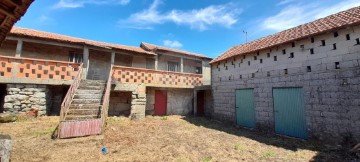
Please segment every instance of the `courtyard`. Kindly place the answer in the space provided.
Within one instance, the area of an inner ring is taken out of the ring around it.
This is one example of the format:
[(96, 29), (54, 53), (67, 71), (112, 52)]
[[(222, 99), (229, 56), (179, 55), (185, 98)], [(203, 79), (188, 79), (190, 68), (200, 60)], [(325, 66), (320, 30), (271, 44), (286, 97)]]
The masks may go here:
[[(347, 153), (347, 150), (338, 147), (272, 135), (235, 127), (221, 122), (200, 117), (180, 116), (173, 116), (157, 117), (147, 116), (144, 120), (132, 121), (124, 117), (113, 117), (109, 118), (105, 133), (99, 136), (91, 136), (82, 138), (78, 138), (57, 140), (52, 139), (52, 134), (58, 123), (58, 117), (42, 117), (35, 119), (22, 119), (15, 123), (0, 124), (0, 134), (10, 134), (13, 140), (13, 148), (11, 159), (13, 162), (20, 161), (349, 161), (354, 159), (355, 157)], [(101, 150), (105, 146), (108, 152), (104, 155)]]

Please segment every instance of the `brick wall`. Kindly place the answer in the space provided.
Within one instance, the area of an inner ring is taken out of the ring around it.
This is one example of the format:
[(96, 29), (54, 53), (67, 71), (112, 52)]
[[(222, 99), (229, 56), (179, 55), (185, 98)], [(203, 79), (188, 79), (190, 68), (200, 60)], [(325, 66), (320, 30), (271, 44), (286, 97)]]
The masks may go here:
[[(312, 43), (310, 38), (297, 41), (294, 48), (291, 43), (249, 54), (245, 56), (240, 56), (223, 61), (219, 64), (216, 63), (212, 65), (212, 82), (214, 102), (214, 117), (226, 120), (234, 121), (235, 117), (235, 89), (254, 88), (256, 118), (257, 128), (263, 130), (274, 131), (274, 125), (272, 88), (281, 87), (301, 87), (304, 89), (306, 121), (310, 138), (314, 138), (327, 139), (333, 141), (341, 141), (343, 137), (350, 135), (360, 140), (360, 65), (360, 45), (356, 45), (356, 39), (360, 37), (360, 26), (354, 27), (337, 31), (339, 36), (335, 37), (333, 32), (320, 35), (314, 37), (314, 43)], [(321, 40), (325, 40), (326, 46), (321, 46)], [(333, 43), (336, 43), (336, 50), (333, 49)], [(340, 69), (335, 68), (338, 61)], [(347, 33), (351, 40), (347, 40)], [(274, 56), (276, 56), (277, 61), (274, 61)], [(314, 54), (310, 53), (314, 50)]]

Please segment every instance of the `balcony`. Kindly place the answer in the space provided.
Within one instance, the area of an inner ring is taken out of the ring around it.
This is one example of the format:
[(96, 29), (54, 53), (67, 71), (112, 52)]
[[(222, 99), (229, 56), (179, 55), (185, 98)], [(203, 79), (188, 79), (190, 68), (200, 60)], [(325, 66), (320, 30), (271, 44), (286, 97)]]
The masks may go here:
[(4, 56), (0, 56), (0, 77), (5, 77), (2, 80), (6, 81), (8, 79), (8, 81), (15, 82), (14, 78), (15, 79), (19, 79), (30, 80), (38, 79), (39, 83), (44, 83), (44, 80), (51, 80), (68, 81), (73, 80), (78, 73), (80, 64), (79, 63), (75, 63), (59, 61), (46, 60), (38, 59), (26, 58), (12, 57)]
[(166, 87), (190, 87), (199, 86), (203, 85), (203, 78), (202, 74), (182, 73), (176, 72), (162, 71), (150, 69), (136, 68), (127, 67), (121, 66), (113, 66), (113, 73), (112, 77), (113, 81), (121, 83), (140, 84), (146, 84), (147, 86)]

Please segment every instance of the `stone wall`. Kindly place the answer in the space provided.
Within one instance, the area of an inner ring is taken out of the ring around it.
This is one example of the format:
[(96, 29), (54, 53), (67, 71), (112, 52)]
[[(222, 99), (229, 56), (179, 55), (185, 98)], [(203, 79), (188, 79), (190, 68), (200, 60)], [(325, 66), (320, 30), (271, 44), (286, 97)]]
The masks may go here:
[(109, 109), (109, 116), (118, 116), (120, 115), (129, 116), (131, 108), (132, 96), (132, 92), (111, 92), (110, 96)]
[[(257, 129), (269, 131), (274, 131), (274, 121), (272, 89), (279, 87), (302, 87), (304, 90), (304, 99), (306, 121), (310, 138), (320, 139), (338, 142), (349, 136), (351, 136), (360, 141), (360, 63), (360, 45), (356, 45), (356, 39), (360, 37), (360, 26), (337, 30), (338, 36), (331, 32), (313, 37), (314, 42), (309, 38), (286, 44), (273, 48), (229, 59), (212, 65), (212, 83), (214, 102), (214, 117), (235, 122), (235, 89), (254, 88), (254, 97)], [(322, 45), (321, 40), (325, 40), (325, 46)], [(335, 43), (336, 49), (332, 48)], [(348, 34), (350, 40), (346, 39)]]
[(187, 115), (192, 113), (193, 109), (193, 89), (185, 89), (165, 88), (147, 88), (147, 93), (146, 110), (147, 114), (151, 115), (154, 113), (155, 97), (155, 90), (166, 90), (167, 92), (167, 115)]
[(48, 90), (46, 86), (47, 85), (33, 85), (13, 84), (7, 84), (7, 95), (5, 96), (4, 103), (4, 112), (18, 113), (23, 112), (27, 112), (34, 108), (38, 110), (38, 115), (46, 115), (47, 105), (47, 96)]
[(145, 113), (146, 99), (147, 97), (145, 91), (146, 87), (145, 84), (133, 84), (123, 83), (121, 84), (116, 84), (114, 88), (113, 87), (113, 91), (118, 91), (116, 92), (122, 91), (131, 92), (131, 103), (130, 118), (133, 119), (141, 119), (145, 117)]

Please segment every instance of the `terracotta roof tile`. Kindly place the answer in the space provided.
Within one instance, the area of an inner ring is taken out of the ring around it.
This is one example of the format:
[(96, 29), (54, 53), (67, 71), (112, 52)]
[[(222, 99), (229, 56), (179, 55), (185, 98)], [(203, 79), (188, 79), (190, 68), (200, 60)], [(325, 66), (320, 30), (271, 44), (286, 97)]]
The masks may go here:
[(125, 50), (126, 51), (140, 53), (142, 54), (157, 55), (151, 52), (147, 51), (146, 51), (141, 48), (137, 47), (128, 46), (116, 44), (112, 44), (103, 42), (101, 42), (79, 38), (72, 37), (48, 32), (38, 31), (37, 30), (21, 28), (17, 27), (13, 27), (9, 34), (11, 36), (17, 36), (35, 38), (48, 40), (52, 40), (62, 42), (79, 44), (83, 44), (100, 47), (105, 48), (121, 50)]
[(254, 52), (279, 45), (293, 41), (294, 41), (318, 34), (337, 29), (342, 27), (360, 24), (360, 6), (354, 8), (331, 15), (296, 27), (265, 37), (255, 40), (251, 42), (233, 47), (209, 63), (213, 63), (221, 61), (232, 57), (249, 53)]
[(160, 46), (148, 43), (142, 42), (141, 45), (146, 48), (146, 49), (150, 51), (159, 50), (165, 51), (172, 52), (179, 54), (190, 56), (198, 57), (208, 59), (212, 59), (212, 58), (204, 56), (204, 55), (199, 54), (185, 51), (181, 50), (174, 49)]

